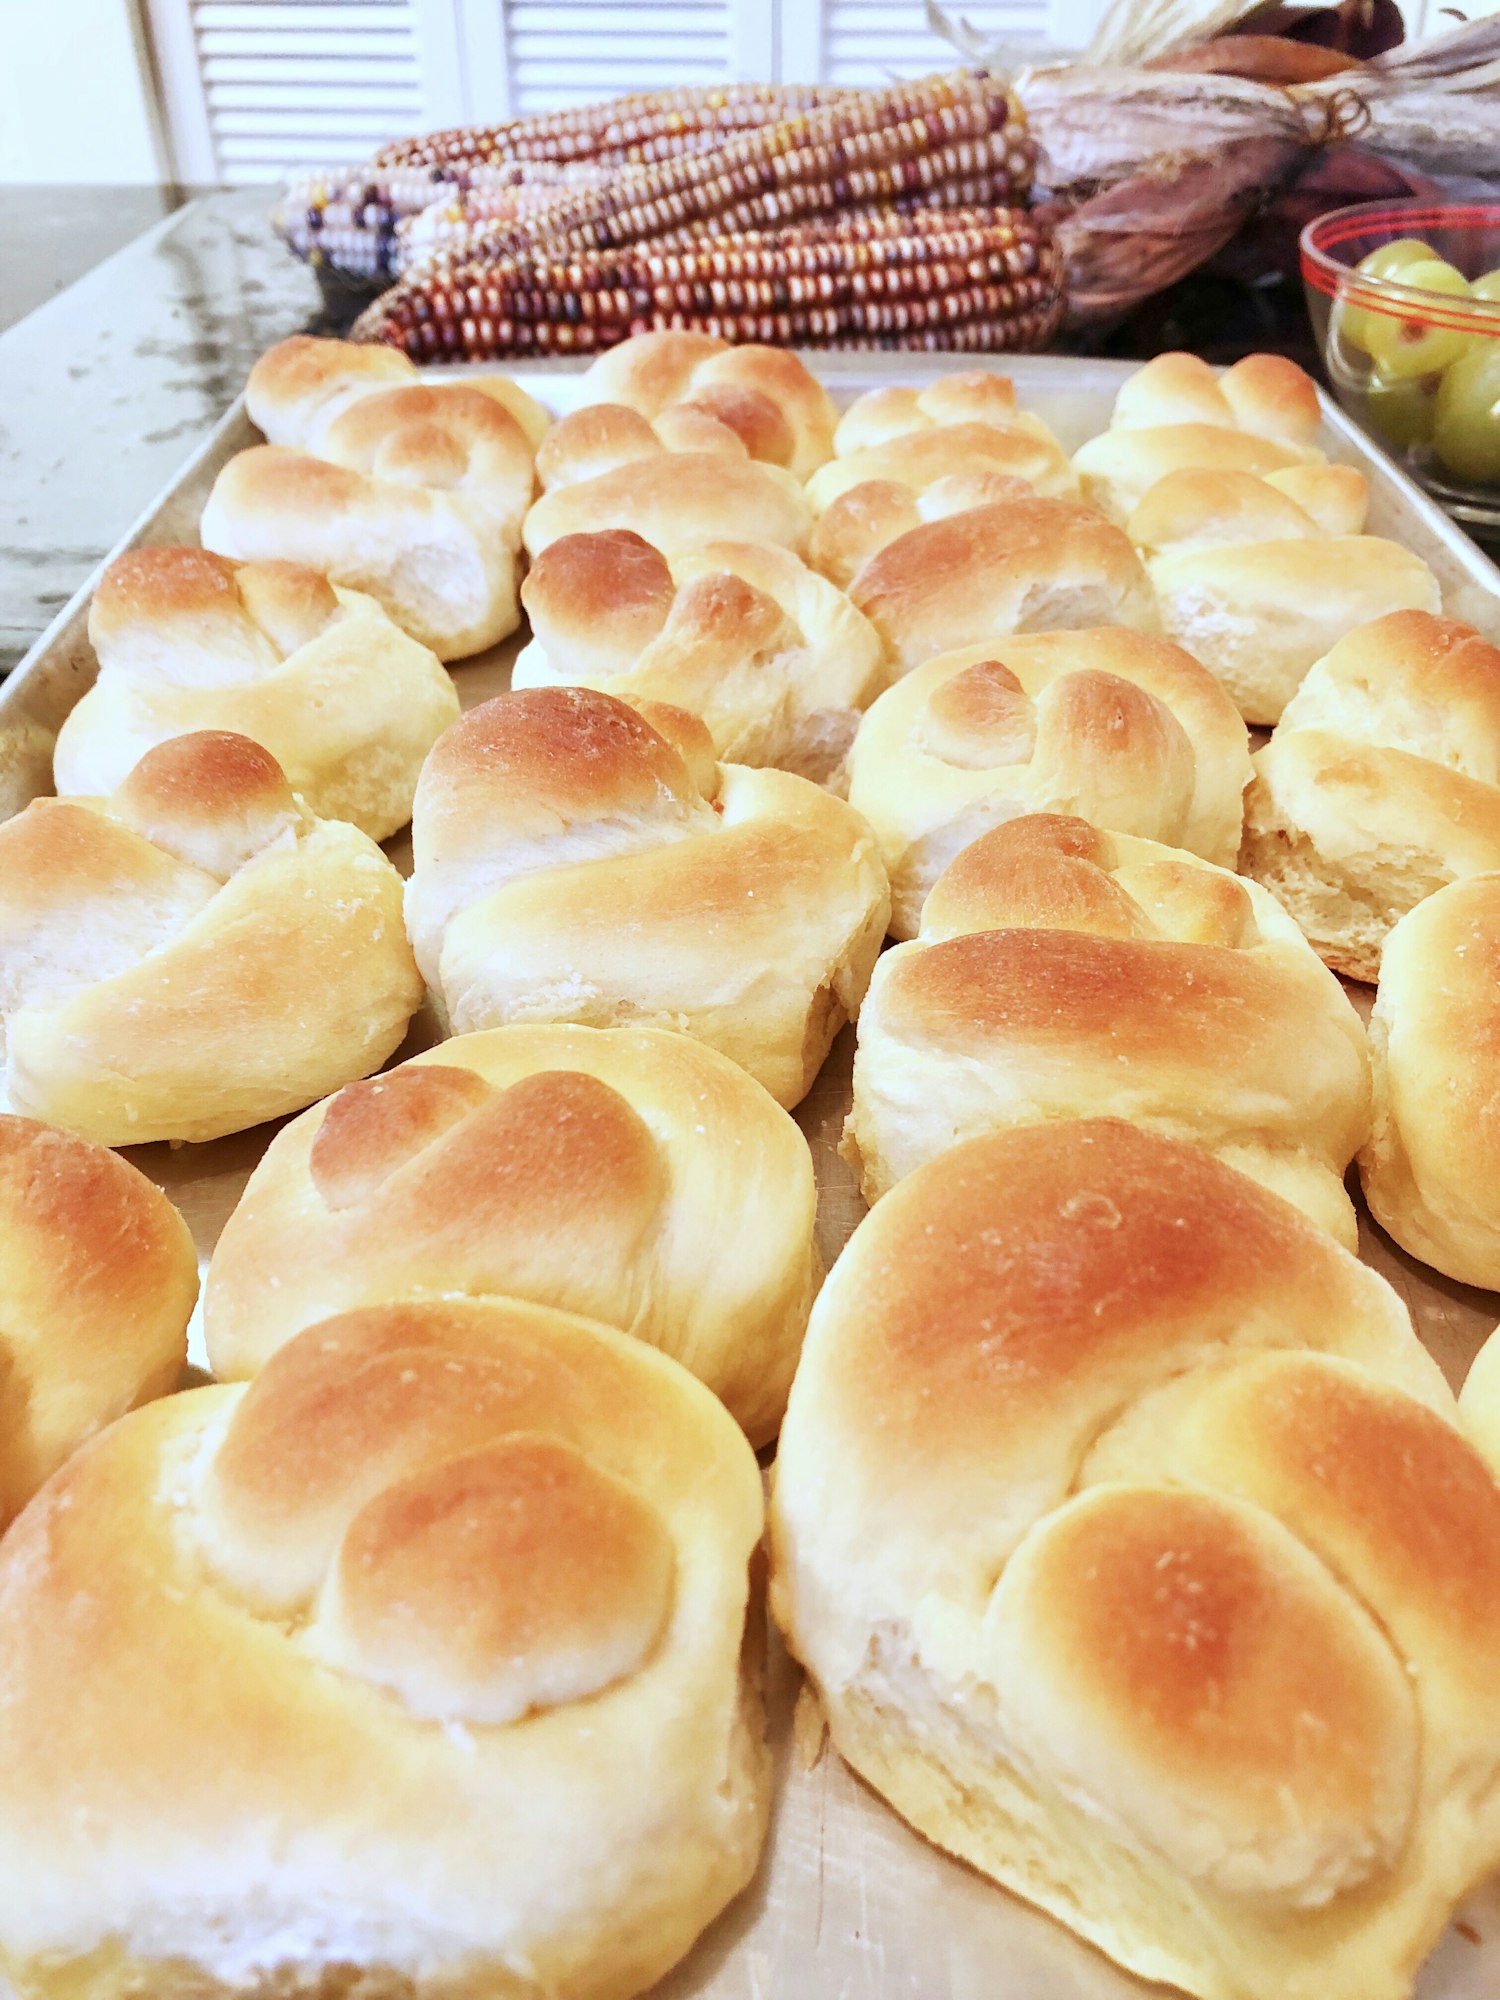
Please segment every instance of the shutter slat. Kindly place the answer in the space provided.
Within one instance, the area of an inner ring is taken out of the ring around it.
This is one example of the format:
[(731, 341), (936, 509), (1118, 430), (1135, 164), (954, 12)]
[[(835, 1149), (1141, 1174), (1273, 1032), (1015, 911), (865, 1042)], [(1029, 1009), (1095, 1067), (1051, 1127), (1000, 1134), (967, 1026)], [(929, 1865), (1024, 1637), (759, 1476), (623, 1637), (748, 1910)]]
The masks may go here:
[(767, 4), (767, 0), (666, 0), (660, 5), (641, 4), (641, 0), (495, 0), (503, 9), (512, 111), (517, 114), (563, 108), (627, 92), (713, 84), (732, 76), (734, 8)]
[(290, 37), (320, 30), (341, 33), (370, 29), (411, 32), (406, 0), (349, 0), (349, 4), (329, 4), (329, 0), (320, 0), (320, 4), (301, 4), (299, 0), (202, 0), (193, 12), (200, 39), (209, 32), (261, 32)]
[[(961, 59), (950, 45), (923, 27), (920, 7), (905, 0), (822, 0), (822, 81), (848, 86), (878, 86), (891, 80), (956, 67)], [(1050, 23), (1051, 0), (963, 0), (961, 16), (980, 33), (1043, 43)]]
[(318, 112), (325, 107), (367, 106), (373, 120), (388, 113), (420, 118), (422, 107), (421, 92), (415, 83), (395, 78), (387, 82), (354, 77), (331, 87), (326, 85), (241, 82), (213, 82), (206, 94), (212, 113), (256, 109), (301, 111), (305, 125), (315, 125)]
[(267, 30), (207, 32), (199, 37), (200, 55), (206, 59), (244, 57), (250, 59), (265, 57), (295, 63), (314, 58), (330, 58), (348, 67), (363, 58), (415, 60), (415, 46), (409, 32), (398, 28), (393, 31), (319, 32), (295, 35)]
[(232, 184), (272, 181), (306, 167), (335, 167), (358, 161), (388, 141), (432, 125), (424, 81), (419, 0), (193, 0), (192, 17), (199, 71), (216, 160), (222, 177)]

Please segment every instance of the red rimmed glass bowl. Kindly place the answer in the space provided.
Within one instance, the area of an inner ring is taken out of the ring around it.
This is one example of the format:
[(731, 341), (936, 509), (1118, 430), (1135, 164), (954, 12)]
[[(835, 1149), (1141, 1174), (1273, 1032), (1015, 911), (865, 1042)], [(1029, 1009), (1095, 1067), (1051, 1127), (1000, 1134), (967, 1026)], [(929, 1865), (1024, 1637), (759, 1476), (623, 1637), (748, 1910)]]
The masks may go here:
[(1307, 226), (1301, 237), (1301, 265), (1309, 307), (1331, 385), (1341, 405), (1439, 501), (1460, 519), (1491, 529), (1500, 528), (1500, 204), (1437, 204), (1411, 201), (1361, 204), (1328, 213)]

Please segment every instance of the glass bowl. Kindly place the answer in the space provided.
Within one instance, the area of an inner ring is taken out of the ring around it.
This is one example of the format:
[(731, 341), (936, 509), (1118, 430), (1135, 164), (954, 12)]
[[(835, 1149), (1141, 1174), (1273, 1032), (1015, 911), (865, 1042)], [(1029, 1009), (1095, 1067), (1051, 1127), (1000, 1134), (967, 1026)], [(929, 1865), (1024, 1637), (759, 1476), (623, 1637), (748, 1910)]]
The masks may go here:
[(1474, 296), (1357, 268), (1371, 253), (1399, 243), (1419, 242), (1470, 282), (1500, 271), (1500, 204), (1440, 204), (1411, 200), (1360, 204), (1327, 213), (1305, 227), (1301, 239), (1301, 267), (1311, 317), (1331, 385), (1340, 404), (1452, 514), (1473, 525), (1500, 530), (1500, 279), (1495, 280), (1495, 297)]

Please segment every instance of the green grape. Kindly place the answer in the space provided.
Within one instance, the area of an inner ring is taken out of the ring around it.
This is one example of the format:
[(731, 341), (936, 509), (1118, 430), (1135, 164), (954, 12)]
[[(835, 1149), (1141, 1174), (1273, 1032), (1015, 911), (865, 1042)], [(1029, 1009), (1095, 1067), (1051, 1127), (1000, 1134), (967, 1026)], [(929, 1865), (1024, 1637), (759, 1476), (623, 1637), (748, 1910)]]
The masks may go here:
[(1455, 477), (1474, 484), (1500, 483), (1500, 340), (1472, 338), (1467, 351), (1446, 369), (1438, 391), (1433, 441), (1438, 458)]
[[(1405, 238), (1377, 248), (1360, 260), (1355, 269), (1359, 275), (1380, 280), (1401, 281), (1401, 273), (1409, 265), (1436, 261), (1436, 254), (1429, 245), (1416, 238)], [(1347, 300), (1339, 300), (1334, 307), (1329, 339), (1337, 359), (1340, 346), (1349, 348), (1367, 358), (1376, 350), (1371, 346), (1370, 327), (1380, 316)]]
[(1474, 281), (1471, 287), (1471, 292), (1474, 297), (1490, 302), (1500, 302), (1500, 269), (1486, 273)]
[[(1444, 369), (1464, 352), (1471, 337), (1463, 331), (1426, 323), (1417, 307), (1410, 318), (1395, 312), (1367, 312), (1362, 342), (1382, 375), (1388, 379), (1408, 379)], [(1437, 259), (1403, 265), (1397, 283), (1454, 298), (1469, 297), (1469, 284), (1455, 268)]]
[(1433, 435), (1438, 387), (1441, 378), (1437, 376), (1402, 379), (1387, 378), (1377, 370), (1364, 383), (1366, 400), (1365, 411), (1370, 427), (1382, 441), (1402, 451), (1430, 442)]
[(1361, 259), (1356, 268), (1360, 274), (1383, 279), (1397, 279), (1403, 266), (1416, 262), (1436, 260), (1437, 253), (1427, 244), (1418, 239), (1406, 238), (1381, 246)]

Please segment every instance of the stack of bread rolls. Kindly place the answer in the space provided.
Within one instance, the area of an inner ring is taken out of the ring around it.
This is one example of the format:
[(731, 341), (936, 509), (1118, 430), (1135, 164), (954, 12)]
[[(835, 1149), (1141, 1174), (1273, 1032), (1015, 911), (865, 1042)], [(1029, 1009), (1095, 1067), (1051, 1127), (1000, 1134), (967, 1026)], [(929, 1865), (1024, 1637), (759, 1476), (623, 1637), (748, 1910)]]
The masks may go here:
[[(1427, 566), (1366, 529), (1363, 476), (1325, 459), (1314, 387), (1288, 362), (1163, 356), (1124, 384), (1107, 431), (1070, 455), (1003, 377), (971, 369), (836, 402), (795, 354), (671, 332), (626, 341), (589, 367), (558, 420), (504, 377), (423, 378), (394, 352), (298, 338), (257, 364), (246, 402), (266, 438), (219, 474), (196, 548), (135, 551), (101, 579), (90, 626), (100, 673), (59, 736), (56, 791), (0, 828), (0, 1197), (0, 1987), (18, 1993), (630, 2000), (669, 1972), (756, 1872), (768, 1820), (761, 1469), (774, 1452), (769, 1604), (845, 1759), (915, 1827), (1144, 1976), (1208, 2000), (1401, 2000), (1456, 1903), (1500, 1862), (1500, 1346), (1457, 1405), (1390, 1285), (1361, 1263), (1347, 1170), (1403, 1250), (1463, 1282), (1500, 1288), (1500, 649), (1447, 619)], [(292, 1113), (204, 1241), (204, 1387), (180, 1389), (198, 1257), (182, 1217), (112, 1146), (210, 1141)], [(813, 1153), (795, 1119), (836, 1130), (870, 1209), (824, 1282)], [(1381, 978), (1368, 1033), (1339, 978)], [(852, 1025), (852, 1103), (826, 1061)], [(527, 617), (510, 689), (494, 651)]]

